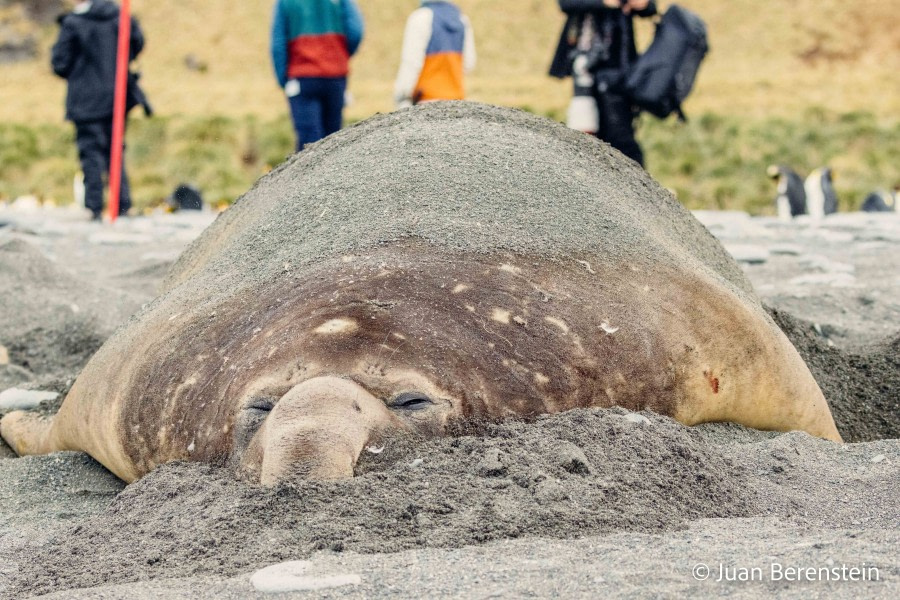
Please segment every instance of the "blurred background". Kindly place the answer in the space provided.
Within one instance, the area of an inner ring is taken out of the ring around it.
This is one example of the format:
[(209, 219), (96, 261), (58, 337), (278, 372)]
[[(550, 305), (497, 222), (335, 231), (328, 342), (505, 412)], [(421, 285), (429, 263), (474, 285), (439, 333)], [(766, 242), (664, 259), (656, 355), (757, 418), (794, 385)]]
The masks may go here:
[[(638, 129), (650, 173), (691, 209), (734, 209), (774, 215), (774, 183), (765, 175), (768, 164), (785, 163), (804, 174), (825, 164), (834, 168), (841, 211), (856, 210), (870, 190), (894, 186), (900, 179), (900, 2), (893, 0), (683, 0), (678, 3), (698, 13), (708, 24), (711, 49), (685, 108), (688, 124), (642, 115)], [(286, 102), (272, 75), (268, 50), (272, 0), (132, 0), (132, 8), (148, 41), (137, 65), (142, 73), (141, 83), (158, 114), (149, 119), (136, 109), (129, 120), (127, 162), (137, 208), (159, 206), (180, 182), (196, 184), (211, 204), (231, 203), (259, 177), (290, 155), (294, 142)], [(60, 0), (0, 0), (0, 201), (34, 194), (41, 202), (71, 203), (73, 177), (79, 168), (70, 124), (63, 121), (65, 81), (51, 74), (48, 53), (57, 33), (56, 16), (65, 10)], [(467, 79), (469, 99), (523, 109), (562, 121), (571, 95), (571, 80), (554, 80), (545, 75), (564, 19), (555, 0), (457, 0), (474, 24), (479, 56), (478, 69)], [(392, 109), (392, 92), (406, 16), (419, 5), (417, 0), (357, 0), (366, 20), (366, 37), (352, 65), (349, 87), (355, 101), (345, 111), (350, 123)], [(640, 49), (652, 39), (653, 23), (637, 20)], [(661, 12), (672, 2), (659, 1)]]

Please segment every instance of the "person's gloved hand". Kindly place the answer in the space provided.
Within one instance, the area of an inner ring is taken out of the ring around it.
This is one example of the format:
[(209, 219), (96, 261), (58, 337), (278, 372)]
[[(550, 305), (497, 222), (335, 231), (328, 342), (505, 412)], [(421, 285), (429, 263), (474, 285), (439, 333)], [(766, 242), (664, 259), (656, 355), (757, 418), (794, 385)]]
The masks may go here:
[(298, 80), (294, 79), (289, 79), (286, 83), (284, 87), (284, 92), (286, 96), (290, 98), (299, 95), (301, 90), (300, 84)]
[(646, 9), (649, 3), (649, 0), (627, 0), (623, 5), (623, 10), (627, 15), (634, 11), (640, 11)]

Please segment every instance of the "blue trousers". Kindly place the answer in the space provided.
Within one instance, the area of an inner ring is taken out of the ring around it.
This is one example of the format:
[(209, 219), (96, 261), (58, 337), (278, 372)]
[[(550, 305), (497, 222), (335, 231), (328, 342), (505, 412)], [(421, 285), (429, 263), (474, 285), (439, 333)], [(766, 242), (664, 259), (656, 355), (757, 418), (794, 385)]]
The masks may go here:
[(346, 86), (346, 78), (297, 78), (301, 88), (299, 94), (288, 98), (297, 139), (296, 149), (300, 152), (306, 144), (315, 142), (339, 130), (342, 124), (342, 116)]

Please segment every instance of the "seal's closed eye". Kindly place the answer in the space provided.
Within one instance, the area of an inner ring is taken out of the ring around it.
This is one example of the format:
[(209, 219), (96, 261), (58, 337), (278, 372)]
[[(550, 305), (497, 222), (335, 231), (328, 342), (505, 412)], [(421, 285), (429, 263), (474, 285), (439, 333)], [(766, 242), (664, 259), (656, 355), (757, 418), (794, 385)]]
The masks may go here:
[(234, 420), (232, 459), (238, 465), (254, 436), (258, 432), (276, 404), (278, 396), (253, 396), (246, 401)]
[(275, 399), (267, 396), (252, 397), (249, 402), (245, 405), (244, 410), (253, 413), (267, 413), (271, 411), (275, 404)]
[(407, 392), (401, 394), (387, 404), (390, 409), (398, 409), (412, 411), (424, 410), (433, 404), (433, 401), (426, 395), (420, 392)]

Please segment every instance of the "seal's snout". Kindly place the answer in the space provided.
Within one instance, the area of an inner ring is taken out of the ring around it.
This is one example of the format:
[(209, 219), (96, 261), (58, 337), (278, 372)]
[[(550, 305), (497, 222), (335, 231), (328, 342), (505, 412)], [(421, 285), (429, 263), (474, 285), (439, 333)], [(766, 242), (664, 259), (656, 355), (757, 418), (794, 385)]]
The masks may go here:
[(402, 428), (403, 424), (381, 401), (355, 382), (331, 376), (313, 378), (295, 386), (278, 401), (268, 418), (262, 436), (263, 453), (259, 479), (263, 485), (272, 485), (282, 480), (298, 478), (323, 480), (352, 477), (357, 458), (371, 439), (390, 429)]

